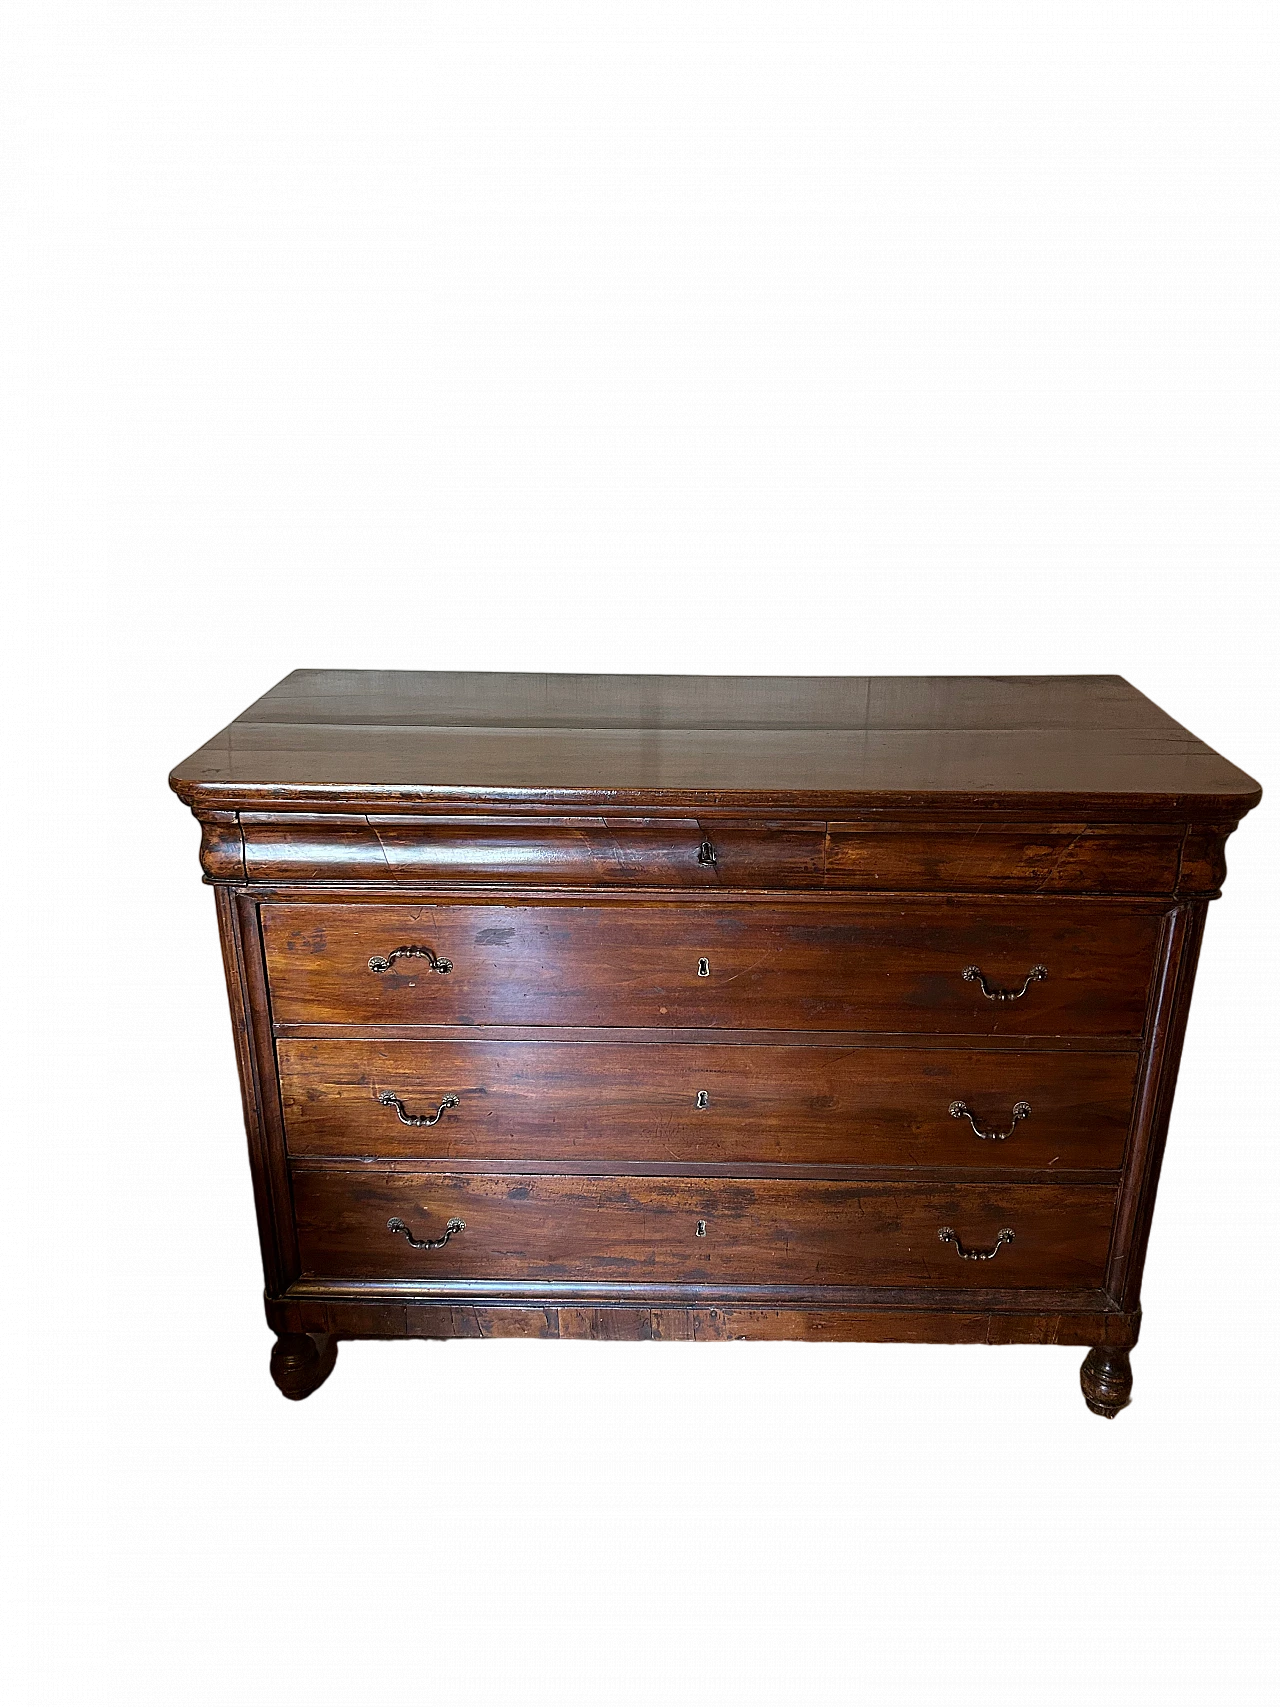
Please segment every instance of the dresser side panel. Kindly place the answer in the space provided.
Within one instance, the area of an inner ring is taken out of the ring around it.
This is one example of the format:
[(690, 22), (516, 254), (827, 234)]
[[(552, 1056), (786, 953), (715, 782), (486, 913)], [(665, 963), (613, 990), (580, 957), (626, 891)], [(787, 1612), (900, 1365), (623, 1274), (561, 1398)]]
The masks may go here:
[(1153, 996), (1153, 1009), (1148, 1031), (1148, 1048), (1138, 1090), (1135, 1118), (1119, 1196), (1106, 1289), (1124, 1308), (1137, 1309), (1147, 1246), (1208, 903), (1199, 901), (1180, 904), (1169, 916)]
[(257, 907), (253, 898), (221, 886), (215, 889), (235, 1032), (266, 1287), (269, 1294), (282, 1292), (299, 1273), (290, 1183), (287, 1169), (277, 1067)]

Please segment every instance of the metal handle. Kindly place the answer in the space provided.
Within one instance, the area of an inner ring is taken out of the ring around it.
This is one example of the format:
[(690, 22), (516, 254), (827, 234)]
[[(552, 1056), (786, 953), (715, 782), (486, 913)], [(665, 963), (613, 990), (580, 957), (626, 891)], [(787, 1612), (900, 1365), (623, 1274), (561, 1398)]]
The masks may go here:
[(1032, 983), (1044, 980), (1048, 977), (1047, 967), (1040, 965), (1035, 966), (1028, 972), (1021, 987), (1015, 990), (1003, 989), (989, 985), (983, 972), (976, 966), (971, 966), (965, 968), (962, 974), (964, 981), (979, 981), (983, 995), (988, 999), (997, 1002), (1008, 1002), (1018, 1000), (1026, 994)]
[(423, 958), (427, 960), (431, 971), (444, 974), (453, 970), (453, 964), (450, 960), (436, 956), (433, 951), (428, 948), (416, 946), (402, 946), (393, 950), (389, 956), (372, 956), (368, 962), (368, 969), (375, 973), (382, 973), (390, 970), (394, 962), (399, 958)]
[(414, 1116), (408, 1114), (402, 1101), (390, 1092), (383, 1092), (377, 1099), (380, 1105), (394, 1108), (400, 1121), (407, 1126), (416, 1127), (430, 1127), (436, 1124), (446, 1110), (460, 1106), (459, 1098), (452, 1094), (446, 1095), (440, 1103), (435, 1114)]
[(700, 846), (697, 857), (698, 863), (703, 866), (715, 866), (717, 862), (717, 856), (713, 843), (709, 840), (703, 840)]
[(968, 1118), (976, 1137), (984, 1140), (1003, 1141), (1011, 1137), (1018, 1123), (1029, 1116), (1032, 1111), (1031, 1106), (1026, 1101), (1020, 1101), (1013, 1106), (1011, 1123), (1007, 1131), (985, 1130), (979, 1126), (972, 1112), (963, 1101), (953, 1101), (949, 1106), (949, 1114), (954, 1118)]
[(421, 1240), (414, 1237), (408, 1226), (400, 1218), (391, 1218), (386, 1225), (389, 1231), (403, 1234), (411, 1246), (417, 1249), (433, 1250), (443, 1248), (454, 1234), (465, 1231), (465, 1223), (459, 1219), (450, 1219), (447, 1223), (445, 1232), (441, 1238)]
[(958, 1255), (964, 1260), (977, 1261), (990, 1261), (997, 1255), (1001, 1246), (1014, 1240), (1014, 1231), (1007, 1227), (1000, 1230), (994, 1246), (988, 1251), (966, 1249), (953, 1229), (949, 1227), (941, 1227), (938, 1234), (940, 1241), (944, 1243), (954, 1243)]

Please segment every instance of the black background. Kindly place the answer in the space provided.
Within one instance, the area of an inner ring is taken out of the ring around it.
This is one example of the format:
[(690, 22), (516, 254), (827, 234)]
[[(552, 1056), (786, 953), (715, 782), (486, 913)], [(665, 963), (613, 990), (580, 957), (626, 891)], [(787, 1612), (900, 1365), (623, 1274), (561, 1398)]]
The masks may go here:
[[(634, 574), (581, 567), (443, 575), (369, 562), (352, 581), (297, 567), (292, 588), (273, 578), (200, 603), (181, 622), (181, 646), (149, 663), (140, 706), (148, 876), (165, 967), (147, 986), (169, 1096), (144, 1137), (168, 1162), (154, 1208), (181, 1206), (181, 1234), (162, 1264), (172, 1315), (169, 1346), (151, 1381), (183, 1391), (185, 1419), (237, 1449), (321, 1448), (406, 1429), (478, 1430), (517, 1418), (529, 1445), (570, 1424), (598, 1436), (637, 1429), (670, 1446), (729, 1427), (740, 1442), (802, 1437), (817, 1452), (857, 1437), (924, 1437), (941, 1449), (957, 1442), (1059, 1442), (1071, 1453), (1138, 1462), (1157, 1444), (1188, 1450), (1223, 1423), (1218, 1393), (1227, 1363), (1255, 1418), (1266, 1404), (1266, 1359), (1236, 1356), (1249, 1316), (1242, 1285), (1223, 1286), (1270, 1240), (1266, 1204), (1241, 1176), (1241, 1156), (1256, 1157), (1273, 1126), (1258, 1006), (1265, 902), (1261, 812), (1233, 840), (1228, 892), (1213, 912), (1150, 1259), (1145, 1338), (1138, 1360), (1138, 1407), (1116, 1428), (1090, 1422), (1073, 1391), (1076, 1352), (843, 1349), (762, 1350), (726, 1362), (709, 1351), (673, 1362), (619, 1347), (351, 1347), (334, 1383), (305, 1408), (284, 1407), (269, 1389), (232, 1060), (208, 894), (197, 881), (192, 823), (164, 788), (164, 771), (294, 664), (456, 664), (604, 669), (842, 669), (846, 671), (1119, 670), (1248, 770), (1261, 774), (1265, 669), (1246, 584), (1219, 583), (1212, 605), (1153, 616), (1146, 577), (1131, 577), (1132, 613), (1121, 613), (1119, 577), (1077, 577), (1077, 595), (1056, 608), (1044, 593), (1009, 604), (990, 586), (978, 602), (963, 588), (940, 608), (929, 578), (894, 591), (894, 576), (854, 599), (849, 575), (803, 567), (735, 584), (740, 568), (701, 569), (701, 588), (651, 567), (640, 596)], [(769, 607), (741, 625), (751, 588)]]

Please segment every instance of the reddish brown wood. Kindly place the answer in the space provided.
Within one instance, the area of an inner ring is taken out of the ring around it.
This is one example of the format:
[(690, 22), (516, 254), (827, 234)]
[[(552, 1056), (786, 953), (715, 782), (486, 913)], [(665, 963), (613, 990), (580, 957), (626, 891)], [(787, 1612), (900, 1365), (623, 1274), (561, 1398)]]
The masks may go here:
[(389, 1299), (377, 1302), (297, 1296), (267, 1302), (268, 1321), (277, 1332), (315, 1331), (343, 1338), (537, 1338), (689, 1340), (792, 1340), (939, 1343), (1102, 1345), (1133, 1346), (1140, 1319), (1097, 1309), (1055, 1309), (1046, 1313), (1008, 1308), (975, 1308), (971, 1294), (947, 1307), (818, 1308), (743, 1306), (578, 1305), (453, 1303), (437, 1304)]
[(829, 824), (826, 885), (874, 891), (897, 891), (1173, 894), (1177, 883), (1184, 831), (1181, 825), (1124, 825), (1013, 823), (985, 819), (973, 821)]
[(337, 1341), (326, 1335), (311, 1336), (306, 1333), (288, 1333), (278, 1337), (271, 1355), (270, 1373), (281, 1393), (292, 1401), (306, 1398), (320, 1386), (332, 1371), (337, 1356)]
[(1128, 1350), (1100, 1345), (1092, 1348), (1081, 1367), (1081, 1386), (1089, 1409), (1096, 1414), (1112, 1419), (1131, 1402), (1132, 1372)]
[[(1112, 1191), (1088, 1187), (882, 1184), (719, 1179), (542, 1177), (465, 1174), (411, 1175), (296, 1167), (294, 1193), (304, 1274), (418, 1278), (428, 1286), (455, 1279), (631, 1281), (686, 1285), (920, 1286), (944, 1291), (977, 1286), (1095, 1288), (1102, 1283), (1114, 1205)], [(966, 1249), (992, 1249), (1006, 1226), (1016, 1235), (990, 1261), (967, 1260), (938, 1234), (951, 1227)], [(439, 1240), (452, 1220), (465, 1223), (442, 1249), (416, 1249), (387, 1223), (398, 1218), (421, 1240)]]
[(624, 887), (655, 886), (695, 890), (822, 887), (824, 864), (825, 823), (741, 822), (696, 819), (414, 816), (383, 814), (358, 816), (248, 813), (241, 815), (248, 875), (256, 881), (366, 880), (412, 884), (495, 884)]
[(1129, 1308), (1137, 1308), (1149, 1233), (1206, 913), (1205, 902), (1182, 906), (1168, 918), (1157, 977), (1146, 1062), (1120, 1196), (1108, 1278), (1109, 1291)]
[[(248, 1144), (261, 1252), (268, 1293), (281, 1292), (298, 1271), (294, 1251), (292, 1211), (282, 1141), (269, 1129), (264, 1111), (276, 1098), (273, 1055), (268, 1042), (264, 1074), (260, 1049), (255, 1047), (255, 1017), (260, 1045), (263, 1010), (260, 1001), (256, 1010), (247, 974), (242, 912), (231, 890), (221, 886), (215, 891), (219, 930)], [(282, 1255), (281, 1242), (287, 1242), (289, 1255)]]
[[(375, 1310), (395, 1303), (406, 1306), (465, 1301), (483, 1307), (628, 1308), (747, 1308), (807, 1312), (811, 1310), (919, 1312), (926, 1317), (964, 1307), (976, 1312), (1077, 1318), (1115, 1315), (1114, 1301), (1100, 1287), (965, 1286), (958, 1292), (953, 1288), (896, 1285), (762, 1284), (693, 1285), (639, 1280), (582, 1281), (449, 1279), (434, 1282), (420, 1277), (305, 1276), (295, 1281), (281, 1299), (267, 1302), (302, 1306), (309, 1312), (321, 1304)], [(1114, 1336), (1109, 1332), (1090, 1338), (1110, 1343)]]
[[(930, 1032), (885, 1034), (838, 1029), (779, 1031), (756, 1028), (733, 1029), (693, 1027), (490, 1026), (393, 1024), (389, 1025), (343, 1025), (339, 1035), (349, 1041), (394, 1042), (451, 1041), (678, 1044), (777, 1046), (781, 1044), (847, 1048), (890, 1047), (903, 1050), (973, 1049), (985, 1054), (1034, 1052), (1141, 1054), (1141, 1041), (1119, 1037), (1079, 1037), (1047, 1034), (1034, 1037), (1000, 1033), (978, 1037)], [(339, 1033), (333, 1024), (275, 1022), (273, 1029), (278, 1039), (334, 1039)]]
[(686, 889), (690, 890), (817, 889), (879, 891), (1172, 895), (1184, 863), (1188, 882), (1202, 882), (1213, 875), (1212, 853), (1222, 834), (1211, 827), (1196, 843), (1196, 860), (1185, 847), (1183, 825), (992, 823), (983, 818), (845, 822), (739, 821), (709, 815), (703, 818), (495, 816), (246, 812), (239, 814), (238, 841), (228, 852), (256, 883), (376, 882), (406, 885), (512, 884), (567, 887)]
[(1219, 894), (1226, 875), (1225, 842), (1237, 825), (1233, 822), (1217, 824), (1191, 824), (1186, 827), (1180, 858), (1177, 888), (1180, 894), (1211, 899)]
[[(297, 672), (172, 774), (202, 824), (201, 864), (217, 895), (275, 1349), (271, 1369), (282, 1392), (302, 1398), (327, 1376), (339, 1337), (848, 1338), (1087, 1344), (1082, 1383), (1090, 1408), (1111, 1416), (1128, 1401), (1142, 1271), (1206, 904), (1223, 883), (1225, 841), (1260, 789), (1117, 677), (884, 679), (530, 677), (382, 672)], [(423, 947), (453, 963), (447, 973), (411, 957), (375, 973), (369, 957)], [(384, 1092), (413, 1115), (459, 1099), (432, 1127), (403, 1124)], [(947, 1110), (957, 1100), (1004, 1140), (984, 1139)], [(398, 1216), (421, 1241), (466, 1224), (431, 1250), (386, 1227)]]
[[(830, 900), (778, 909), (746, 903), (580, 904), (336, 906), (265, 905), (262, 912), (275, 1018), (293, 1023), (689, 1026), (991, 1033), (1002, 1031), (1136, 1038), (1141, 1034), (1159, 925), (1159, 914), (1127, 906), (1050, 900), (1012, 902), (950, 899)], [(963, 973), (975, 963), (994, 987), (1017, 987), (1037, 964), (1049, 972), (1017, 1002), (990, 1001)], [(438, 975), (421, 958), (398, 961), (389, 972), (371, 973), (368, 961), (403, 946), (422, 947), (451, 962), (451, 972)]]
[(260, 925), (260, 910), (248, 895), (236, 894), (229, 924), (235, 939), (238, 964), (245, 994), (249, 1052), (255, 1101), (258, 1148), (250, 1153), (270, 1207), (274, 1249), (272, 1270), (277, 1287), (285, 1287), (298, 1273), (298, 1257), (271, 1020)]
[[(595, 1165), (624, 1162), (718, 1164), (753, 1171), (784, 1165), (937, 1168), (979, 1173), (1007, 1169), (1119, 1169), (1128, 1130), (1138, 1058), (1135, 1054), (760, 1045), (547, 1043), (535, 1041), (362, 1042), (345, 1038), (281, 1039), (277, 1044), (289, 1149), (294, 1156), (457, 1158)], [(409, 1127), (379, 1095), (395, 1096), (410, 1117), (434, 1116), (444, 1097), (459, 1098), (428, 1127)], [(963, 1099), (985, 1130), (1010, 1132), (1004, 1141), (978, 1139), (967, 1119), (949, 1114), (954, 1101)], [(1032, 1113), (1014, 1123), (1011, 1111), (1025, 1100)]]
[(231, 812), (211, 812), (203, 818), (200, 862), (208, 881), (242, 881), (246, 875), (242, 832), (237, 813)]
[(1059, 822), (1145, 818), (1161, 822), (1237, 819), (1260, 799), (1259, 786), (1118, 677), (801, 678), (526, 675), (443, 672), (296, 671), (172, 773), (172, 785), (195, 810), (294, 807), (382, 810), (424, 801), (436, 810), (535, 806), (552, 811), (726, 807), (756, 818), (779, 810), (845, 817), (862, 810), (973, 810)]

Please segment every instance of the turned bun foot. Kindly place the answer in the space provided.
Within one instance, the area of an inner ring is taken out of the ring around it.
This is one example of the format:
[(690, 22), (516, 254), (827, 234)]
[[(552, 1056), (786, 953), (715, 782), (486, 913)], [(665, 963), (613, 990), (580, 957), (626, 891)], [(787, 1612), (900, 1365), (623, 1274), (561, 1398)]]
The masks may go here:
[(1128, 1351), (1099, 1345), (1090, 1350), (1081, 1367), (1080, 1376), (1082, 1390), (1089, 1410), (1098, 1415), (1113, 1418), (1130, 1403), (1132, 1387), (1132, 1373)]
[(328, 1335), (282, 1334), (277, 1338), (271, 1354), (270, 1365), (271, 1376), (282, 1395), (291, 1400), (304, 1400), (325, 1381), (333, 1369), (337, 1353), (337, 1340)]

